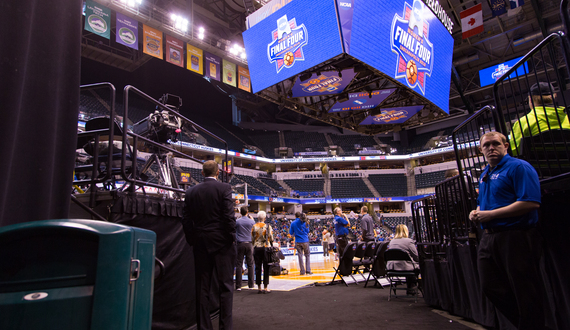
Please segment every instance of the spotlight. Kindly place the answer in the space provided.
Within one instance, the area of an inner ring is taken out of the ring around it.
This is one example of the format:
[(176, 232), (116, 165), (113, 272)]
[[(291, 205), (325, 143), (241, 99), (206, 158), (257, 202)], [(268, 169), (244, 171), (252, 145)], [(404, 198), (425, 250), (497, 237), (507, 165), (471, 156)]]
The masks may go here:
[(246, 58), (246, 53), (244, 52), (242, 52), (240, 56), (244, 61)]

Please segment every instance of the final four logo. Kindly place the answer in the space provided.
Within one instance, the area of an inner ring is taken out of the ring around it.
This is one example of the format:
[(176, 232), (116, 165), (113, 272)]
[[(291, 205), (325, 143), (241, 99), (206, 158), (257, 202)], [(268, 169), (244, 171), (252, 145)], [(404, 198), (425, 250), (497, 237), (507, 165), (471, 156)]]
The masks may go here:
[(429, 9), (419, 0), (414, 0), (412, 7), (406, 2), (404, 6), (403, 17), (396, 14), (394, 16), (391, 29), (391, 45), (392, 51), (398, 54), (395, 78), (405, 78), (409, 87), (414, 88), (418, 87), (425, 96), (425, 76), (431, 76), (433, 65), (433, 45), (429, 40), (429, 23), (423, 17), (428, 15)]
[(277, 29), (272, 32), (273, 42), (268, 45), (267, 50), (268, 59), (271, 63), (276, 62), (277, 74), (284, 67), (292, 67), (297, 60), (304, 61), (304, 55), (302, 49), (307, 43), (307, 30), (303, 23), (298, 27), (295, 18), (288, 20), (286, 15), (277, 20)]

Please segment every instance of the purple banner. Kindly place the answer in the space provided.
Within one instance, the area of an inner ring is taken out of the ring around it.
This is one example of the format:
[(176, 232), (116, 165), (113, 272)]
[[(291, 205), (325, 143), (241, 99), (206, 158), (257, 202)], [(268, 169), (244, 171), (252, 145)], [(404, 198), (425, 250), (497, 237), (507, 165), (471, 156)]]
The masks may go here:
[(322, 72), (319, 76), (315, 73), (310, 78), (302, 83), (299, 77), (292, 89), (292, 97), (302, 97), (323, 95), (330, 94), (336, 94), (342, 92), (352, 80), (356, 74), (352, 68), (351, 69), (343, 70), (339, 75), (339, 72), (335, 71)]
[(124, 45), (133, 49), (138, 50), (138, 21), (117, 12), (116, 15), (116, 42)]
[(418, 106), (401, 107), (382, 109), (381, 113), (377, 115), (373, 116), (369, 116), (358, 125), (366, 125), (389, 124), (396, 124), (403, 123), (409, 119), (413, 116), (418, 112), (423, 109), (423, 105)]
[(343, 40), (344, 52), (350, 55), (350, 47), (352, 28), (353, 16), (354, 0), (337, 0), (337, 3), (340, 20), (342, 36)]
[(333, 112), (351, 111), (358, 110), (370, 109), (376, 107), (381, 103), (397, 89), (392, 88), (390, 89), (371, 91), (371, 98), (368, 92), (364, 92), (352, 93), (349, 94), (349, 100), (344, 102), (334, 104), (332, 108), (328, 112), (332, 113)]
[(207, 52), (204, 52), (205, 68), (205, 76), (218, 81), (221, 81), (221, 58)]

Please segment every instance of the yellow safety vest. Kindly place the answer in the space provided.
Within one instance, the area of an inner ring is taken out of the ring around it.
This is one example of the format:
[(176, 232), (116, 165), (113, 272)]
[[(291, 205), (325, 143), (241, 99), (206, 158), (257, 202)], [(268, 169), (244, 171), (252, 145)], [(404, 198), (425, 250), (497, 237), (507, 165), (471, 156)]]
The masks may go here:
[(563, 108), (558, 108), (543, 106), (537, 106), (518, 121), (513, 124), (509, 139), (513, 156), (519, 155), (517, 149), (521, 150), (521, 141), (523, 137), (535, 136), (550, 129), (570, 129), (570, 122)]

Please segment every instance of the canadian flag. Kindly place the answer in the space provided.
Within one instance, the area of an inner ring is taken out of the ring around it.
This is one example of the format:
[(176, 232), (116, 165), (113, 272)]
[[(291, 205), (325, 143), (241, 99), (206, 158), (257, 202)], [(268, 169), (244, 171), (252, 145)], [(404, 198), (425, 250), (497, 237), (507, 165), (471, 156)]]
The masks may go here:
[(462, 30), (462, 35), (463, 39), (465, 39), (480, 33), (484, 31), (482, 12), (482, 5), (478, 4), (463, 11), (460, 14)]

